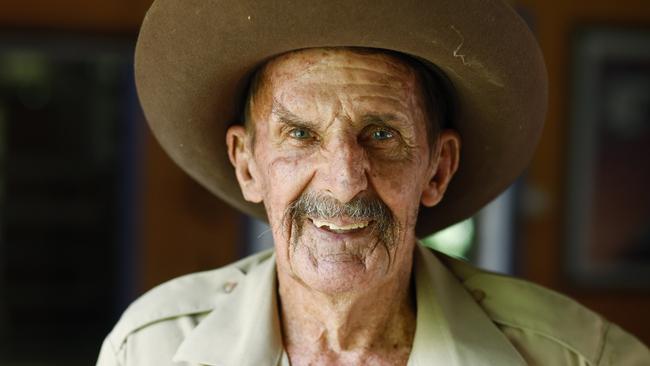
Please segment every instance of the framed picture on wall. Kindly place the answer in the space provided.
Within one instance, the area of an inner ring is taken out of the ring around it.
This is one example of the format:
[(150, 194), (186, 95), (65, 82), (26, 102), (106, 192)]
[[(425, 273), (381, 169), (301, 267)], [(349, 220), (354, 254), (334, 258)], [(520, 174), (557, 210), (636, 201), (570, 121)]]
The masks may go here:
[(588, 287), (633, 288), (650, 288), (650, 29), (630, 29), (590, 27), (577, 30), (572, 45), (573, 52), (570, 133), (568, 144), (568, 177), (566, 229), (566, 270), (573, 282)]

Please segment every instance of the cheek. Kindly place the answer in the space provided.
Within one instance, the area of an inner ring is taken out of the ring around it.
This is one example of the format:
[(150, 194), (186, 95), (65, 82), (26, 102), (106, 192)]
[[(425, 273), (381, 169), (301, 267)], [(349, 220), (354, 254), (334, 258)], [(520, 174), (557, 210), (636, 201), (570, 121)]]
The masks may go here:
[(403, 161), (389, 164), (382, 162), (377, 162), (372, 164), (370, 177), (372, 185), (382, 200), (390, 207), (397, 219), (403, 223), (412, 221), (413, 213), (418, 209), (422, 191), (423, 183), (426, 179), (425, 175), (426, 171), (426, 167), (422, 159), (417, 158), (411, 161)]
[(265, 165), (266, 173), (264, 200), (270, 220), (280, 220), (289, 204), (299, 197), (310, 180), (313, 175), (313, 163), (311, 159), (296, 155), (275, 155), (269, 157), (268, 161)]

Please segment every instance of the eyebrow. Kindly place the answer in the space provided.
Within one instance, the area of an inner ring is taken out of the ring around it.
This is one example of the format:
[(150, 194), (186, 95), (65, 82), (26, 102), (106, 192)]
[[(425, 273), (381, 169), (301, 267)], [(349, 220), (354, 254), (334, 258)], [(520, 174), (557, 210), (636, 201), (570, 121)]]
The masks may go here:
[(317, 127), (316, 123), (309, 121), (303, 119), (291, 112), (278, 101), (274, 99), (272, 110), (272, 114), (276, 116), (280, 122), (288, 125), (301, 127), (305, 127), (313, 129)]
[(389, 122), (401, 122), (399, 118), (393, 114), (388, 113), (382, 114), (374, 114), (370, 113), (365, 115), (360, 120), (366, 125), (374, 124), (377, 125), (385, 126), (389, 125)]
[[(281, 123), (292, 126), (310, 128), (311, 130), (318, 128), (318, 124), (301, 118), (290, 111), (285, 107), (275, 98), (272, 107), (272, 114), (276, 116)], [(376, 125), (384, 127), (393, 127), (389, 122), (395, 122), (399, 125), (403, 125), (403, 121), (395, 115), (390, 113), (385, 113), (379, 114), (369, 113), (362, 116), (360, 120), (364, 126), (372, 125)]]

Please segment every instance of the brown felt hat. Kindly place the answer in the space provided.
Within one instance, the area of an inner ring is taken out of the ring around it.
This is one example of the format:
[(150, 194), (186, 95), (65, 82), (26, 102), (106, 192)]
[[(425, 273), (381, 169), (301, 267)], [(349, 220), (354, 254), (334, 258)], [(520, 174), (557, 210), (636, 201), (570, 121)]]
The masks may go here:
[(226, 153), (225, 133), (228, 126), (242, 122), (240, 111), (247, 84), (252, 72), (266, 60), (291, 50), (315, 47), (355, 46), (394, 50), (432, 62), (447, 76), (455, 91), (456, 112), (452, 125), (461, 135), (463, 145), (459, 169), (442, 201), (437, 207), (421, 209), (416, 230), (420, 236), (432, 233), (470, 216), (510, 185), (529, 163), (542, 129), (547, 105), (547, 76), (542, 56), (535, 39), (525, 23), (508, 5), (499, 0), (156, 0), (144, 19), (137, 44), (135, 59), (137, 90), (147, 119), (153, 132), (172, 159), (197, 181), (219, 197), (245, 213), (265, 219), (263, 205), (249, 203), (244, 200)]

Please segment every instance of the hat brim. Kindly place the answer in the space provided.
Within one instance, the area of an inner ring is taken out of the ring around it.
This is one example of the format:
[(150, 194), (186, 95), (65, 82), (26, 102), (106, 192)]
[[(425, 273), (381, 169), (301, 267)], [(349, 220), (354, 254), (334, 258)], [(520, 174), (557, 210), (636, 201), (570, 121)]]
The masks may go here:
[(444, 72), (455, 89), (456, 111), (452, 127), (458, 131), (462, 140), (460, 167), (441, 203), (433, 208), (421, 208), (415, 233), (421, 236), (432, 233), (472, 215), (511, 184), (526, 166), (531, 158), (542, 130), (547, 104), (547, 76), (542, 56), (536, 41), (525, 23), (509, 6), (498, 0), (358, 1), (342, 0), (312, 1), (206, 0), (158, 0), (153, 3), (144, 20), (136, 47), (135, 68), (137, 89), (146, 118), (154, 134), (172, 159), (196, 180), (216, 195), (241, 211), (262, 219), (266, 218), (263, 206), (245, 201), (226, 153), (225, 132), (230, 125), (240, 122), (240, 108), (249, 76), (263, 62), (274, 56), (291, 50), (315, 47), (355, 46), (394, 50), (428, 60)]

